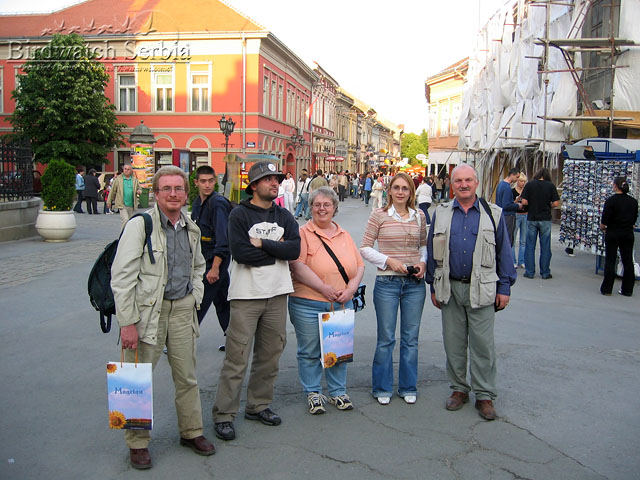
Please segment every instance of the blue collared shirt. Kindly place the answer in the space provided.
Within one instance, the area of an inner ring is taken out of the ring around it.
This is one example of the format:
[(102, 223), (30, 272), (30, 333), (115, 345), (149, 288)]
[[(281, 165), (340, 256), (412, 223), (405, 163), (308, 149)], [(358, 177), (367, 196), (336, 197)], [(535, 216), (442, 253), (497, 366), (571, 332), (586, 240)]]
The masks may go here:
[[(466, 213), (455, 198), (452, 204), (452, 220), (450, 229), (449, 256), (450, 276), (456, 278), (471, 277), (473, 258), (480, 220), (480, 210), (481, 206), (477, 198), (472, 207)], [(503, 215), (501, 215), (500, 220), (496, 226), (497, 230), (496, 241), (496, 272), (499, 278), (497, 289), (497, 294), (510, 295), (510, 286), (515, 283), (517, 276), (513, 263), (510, 243)], [(433, 232), (436, 214), (434, 213), (427, 240), (428, 257), (427, 262), (426, 280), (428, 284), (433, 284), (433, 277), (436, 267), (436, 262), (433, 257)]]

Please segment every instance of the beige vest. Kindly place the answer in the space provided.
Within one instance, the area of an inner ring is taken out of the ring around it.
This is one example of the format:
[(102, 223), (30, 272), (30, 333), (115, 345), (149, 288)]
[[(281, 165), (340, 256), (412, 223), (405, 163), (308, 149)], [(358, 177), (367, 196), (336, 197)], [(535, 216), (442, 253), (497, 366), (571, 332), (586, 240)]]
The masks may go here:
[[(472, 308), (477, 308), (493, 304), (496, 296), (498, 276), (496, 272), (496, 241), (493, 226), (487, 213), (480, 204), (480, 218), (476, 243), (474, 248), (470, 287), (470, 303)], [(449, 276), (450, 268), (449, 258), (450, 254), (449, 244), (450, 238), (450, 230), (453, 213), (452, 201), (438, 206), (436, 210), (436, 219), (433, 232), (433, 257), (437, 264), (434, 274), (433, 286), (435, 291), (436, 299), (443, 304), (448, 304), (451, 294), (451, 288)], [(496, 205), (489, 203), (496, 226), (500, 219), (502, 209)]]

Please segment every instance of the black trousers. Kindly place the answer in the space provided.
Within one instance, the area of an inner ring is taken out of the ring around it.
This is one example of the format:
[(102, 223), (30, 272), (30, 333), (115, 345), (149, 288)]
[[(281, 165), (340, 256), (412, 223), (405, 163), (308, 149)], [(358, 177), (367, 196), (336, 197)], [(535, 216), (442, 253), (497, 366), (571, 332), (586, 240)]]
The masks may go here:
[(203, 277), (204, 287), (204, 293), (200, 308), (197, 312), (199, 325), (200, 325), (212, 303), (215, 307), (219, 323), (222, 330), (226, 332), (229, 323), (230, 315), (230, 303), (227, 299), (228, 291), (230, 282), (228, 270), (228, 262), (223, 262), (220, 266), (220, 275), (218, 280), (214, 283), (210, 284), (206, 277), (206, 273), (212, 268), (212, 260), (207, 260), (205, 273)]
[(516, 224), (516, 215), (504, 215), (503, 213), (503, 217), (505, 221), (509, 238), (510, 242), (510, 245), (513, 246), (514, 240), (514, 236)]
[(339, 201), (341, 201), (341, 202), (345, 200), (346, 188), (345, 186), (339, 185), (338, 186), (338, 191)]
[(634, 236), (633, 229), (615, 229), (611, 230), (607, 229), (605, 236), (605, 259), (604, 278), (600, 289), (602, 294), (611, 294), (613, 287), (615, 276), (615, 269), (618, 249), (624, 269), (621, 290), (623, 295), (632, 296), (635, 280), (633, 260), (633, 252)]
[(87, 213), (90, 214), (99, 214), (97, 206), (97, 197), (84, 197), (84, 199), (86, 203)]

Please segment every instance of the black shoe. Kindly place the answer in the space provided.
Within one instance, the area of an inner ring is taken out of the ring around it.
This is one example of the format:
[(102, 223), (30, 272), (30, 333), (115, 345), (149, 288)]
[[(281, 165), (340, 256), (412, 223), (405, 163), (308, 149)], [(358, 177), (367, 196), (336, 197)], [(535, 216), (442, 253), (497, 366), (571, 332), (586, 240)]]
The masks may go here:
[(218, 423), (214, 423), (214, 431), (217, 438), (227, 441), (235, 439), (235, 430), (232, 422), (222, 422)]
[(540, 278), (547, 280), (545, 279), (551, 279), (553, 278), (551, 274), (547, 275), (549, 276), (544, 276)]
[(281, 424), (281, 418), (276, 414), (268, 408), (267, 408), (258, 413), (252, 414), (245, 411), (245, 415), (244, 415), (246, 419), (259, 421), (265, 425), (272, 426), (276, 426)]
[(223, 344), (218, 347), (218, 351), (225, 352), (226, 348), (225, 344)]
[(529, 275), (525, 273), (524, 275), (523, 273), (523, 277), (531, 279), (535, 278), (534, 277), (533, 275)]
[(618, 294), (623, 296), (630, 297), (633, 295), (625, 293), (622, 292), (624, 291), (620, 290), (619, 289)]

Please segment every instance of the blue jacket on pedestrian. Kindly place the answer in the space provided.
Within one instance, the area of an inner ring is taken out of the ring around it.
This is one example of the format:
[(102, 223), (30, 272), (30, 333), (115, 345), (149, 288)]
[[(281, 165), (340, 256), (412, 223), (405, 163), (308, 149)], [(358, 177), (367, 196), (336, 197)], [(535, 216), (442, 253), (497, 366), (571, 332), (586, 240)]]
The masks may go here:
[(508, 216), (514, 216), (519, 209), (519, 205), (514, 202), (513, 193), (510, 184), (503, 180), (499, 182), (496, 192), (496, 205), (500, 206), (503, 210), (503, 215)]

